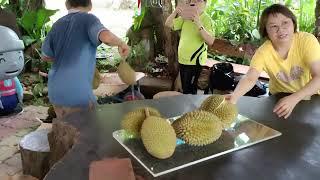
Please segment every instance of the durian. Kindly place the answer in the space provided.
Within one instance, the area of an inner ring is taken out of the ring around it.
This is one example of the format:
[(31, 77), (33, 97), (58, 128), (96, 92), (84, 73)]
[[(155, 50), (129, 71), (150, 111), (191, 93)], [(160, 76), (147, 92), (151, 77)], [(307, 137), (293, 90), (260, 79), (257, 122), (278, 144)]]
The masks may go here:
[(148, 107), (143, 107), (145, 108), (139, 108), (124, 115), (123, 120), (122, 118), (121, 125), (122, 129), (126, 130), (126, 132), (127, 132), (135, 137), (140, 137), (140, 130), (143, 122), (146, 118), (145, 109), (146, 108), (149, 110), (150, 115), (154, 116), (159, 117), (161, 116), (160, 112), (154, 108)]
[(200, 107), (201, 111), (202, 110), (208, 111), (213, 113), (215, 109), (221, 105), (224, 100), (224, 96), (220, 95), (213, 95), (211, 96), (210, 96), (203, 101)]
[(117, 71), (120, 78), (125, 84), (131, 85), (135, 84), (136, 80), (136, 76), (135, 72), (128, 63), (124, 60), (122, 60), (119, 65), (118, 67), (118, 71)]
[(195, 111), (189, 112), (185, 114), (181, 117), (175, 121), (174, 121), (172, 125), (175, 130), (177, 137), (183, 140), (188, 144), (198, 146), (206, 145), (212, 143), (218, 139), (221, 136), (222, 132), (222, 124), (218, 117), (211, 113), (205, 111), (201, 111), (197, 110)]
[(153, 156), (159, 159), (164, 159), (168, 158), (172, 156), (175, 150), (176, 144), (176, 135), (174, 130), (170, 123), (167, 120), (160, 117), (153, 116), (148, 116), (147, 118), (143, 123), (141, 129), (141, 138), (145, 148), (146, 148), (147, 152)]
[(223, 128), (225, 129), (230, 127), (230, 126), (235, 120), (238, 114), (238, 110), (236, 106), (236, 105), (233, 104), (228, 102), (225, 102), (218, 108), (214, 110), (214, 114), (221, 120), (223, 124)]
[(213, 95), (204, 100), (200, 107), (200, 111), (201, 110), (207, 111), (214, 114), (221, 120), (223, 124), (223, 128), (229, 128), (236, 118), (238, 114), (238, 111), (237, 106), (225, 100), (224, 96), (220, 95)]

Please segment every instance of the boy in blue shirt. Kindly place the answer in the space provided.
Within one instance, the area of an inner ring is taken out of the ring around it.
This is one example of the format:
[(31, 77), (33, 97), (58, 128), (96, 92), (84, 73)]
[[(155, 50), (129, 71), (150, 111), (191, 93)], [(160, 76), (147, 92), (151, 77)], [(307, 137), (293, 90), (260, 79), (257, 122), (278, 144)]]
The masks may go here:
[(85, 109), (92, 108), (96, 103), (96, 99), (93, 93), (92, 88), (93, 77), (96, 64), (96, 52), (97, 46), (101, 44), (101, 42), (112, 46), (118, 46), (119, 53), (124, 59), (129, 53), (129, 46), (103, 26), (97, 17), (88, 13), (92, 8), (91, 0), (66, 0), (66, 6), (69, 12), (67, 15), (61, 18), (53, 24), (51, 31), (48, 34), (42, 46), (42, 59), (45, 61), (52, 61), (53, 63), (48, 75), (48, 93), (50, 102), (53, 104), (58, 119), (70, 113), (79, 111)]

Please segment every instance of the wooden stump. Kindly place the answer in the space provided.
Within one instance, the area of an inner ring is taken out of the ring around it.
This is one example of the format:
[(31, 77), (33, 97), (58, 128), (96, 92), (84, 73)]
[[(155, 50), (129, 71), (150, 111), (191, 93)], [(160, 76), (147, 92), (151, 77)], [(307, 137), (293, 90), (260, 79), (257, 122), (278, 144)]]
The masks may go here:
[(50, 149), (47, 136), (48, 134), (51, 130), (49, 129), (41, 129), (43, 130), (38, 130), (31, 133), (25, 136), (21, 141), (19, 145), (20, 147), (21, 158), (22, 162), (23, 172), (24, 174), (31, 175), (37, 178), (42, 179), (43, 179), (46, 174), (49, 170), (49, 157)]
[(52, 130), (48, 135), (48, 139), (51, 153), (50, 151), (49, 164), (50, 168), (64, 156), (72, 147), (74, 143), (78, 136), (78, 132), (77, 132), (76, 128), (73, 127), (62, 121), (55, 119), (54, 118), (52, 125)]

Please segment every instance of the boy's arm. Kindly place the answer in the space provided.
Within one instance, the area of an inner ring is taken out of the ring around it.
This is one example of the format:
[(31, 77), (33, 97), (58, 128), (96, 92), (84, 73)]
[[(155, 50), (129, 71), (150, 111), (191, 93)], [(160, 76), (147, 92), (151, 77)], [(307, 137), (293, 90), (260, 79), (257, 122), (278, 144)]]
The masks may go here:
[(52, 62), (55, 60), (53, 58), (46, 56), (43, 54), (41, 56), (41, 60), (47, 62)]
[(178, 5), (174, 11), (169, 15), (165, 23), (165, 26), (171, 28), (172, 30), (173, 26), (173, 20), (177, 15), (181, 13), (182, 10), (180, 6)]
[(200, 34), (202, 38), (203, 38), (207, 45), (212, 46), (215, 39), (212, 35), (212, 33), (210, 33), (210, 31), (206, 29), (200, 20), (199, 14), (194, 17), (194, 21), (198, 28)]
[(128, 45), (114, 34), (110, 31), (108, 30), (104, 30), (100, 32), (99, 36), (99, 40), (104, 43), (111, 46), (118, 46), (118, 49), (121, 56), (122, 57), (126, 58), (128, 56), (129, 52), (130, 49)]
[(43, 61), (50, 62), (54, 61), (53, 54), (52, 40), (52, 29), (48, 34), (43, 43), (41, 49), (42, 53), (41, 54), (41, 60)]

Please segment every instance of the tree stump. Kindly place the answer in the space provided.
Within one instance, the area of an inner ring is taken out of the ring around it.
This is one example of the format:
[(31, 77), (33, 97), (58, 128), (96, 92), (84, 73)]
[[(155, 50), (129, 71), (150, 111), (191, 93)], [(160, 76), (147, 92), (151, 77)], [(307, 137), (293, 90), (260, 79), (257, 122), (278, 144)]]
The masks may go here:
[(50, 149), (48, 139), (47, 137), (48, 133), (52, 130), (48, 129), (41, 129), (43, 130), (38, 130), (31, 133), (25, 136), (21, 141), (19, 145), (20, 149), (22, 163), (23, 171), (24, 174), (31, 175), (37, 178), (42, 179), (43, 179), (46, 174), (49, 170), (49, 157)]

